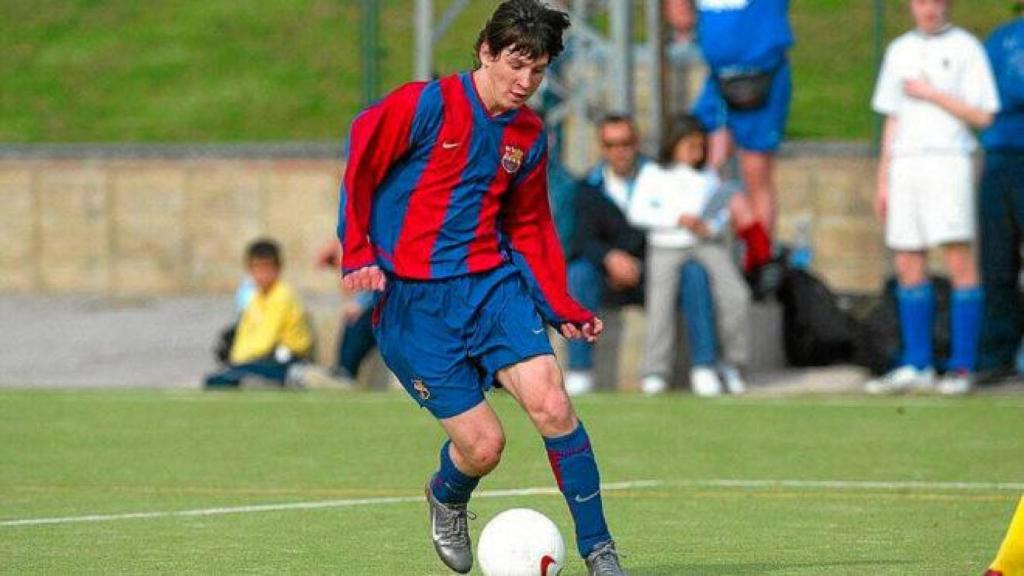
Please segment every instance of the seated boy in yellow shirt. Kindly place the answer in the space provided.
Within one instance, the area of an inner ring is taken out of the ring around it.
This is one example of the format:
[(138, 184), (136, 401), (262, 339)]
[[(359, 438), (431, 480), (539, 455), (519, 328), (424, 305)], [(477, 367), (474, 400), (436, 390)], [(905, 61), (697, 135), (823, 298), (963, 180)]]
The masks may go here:
[(254, 377), (284, 384), (291, 364), (308, 359), (312, 349), (312, 333), (306, 321), (302, 304), (294, 290), (280, 279), (282, 265), (279, 246), (273, 240), (261, 239), (250, 244), (246, 253), (246, 265), (257, 290), (243, 311), (237, 326), (226, 369), (208, 376), (205, 381), (206, 387), (238, 387), (245, 377)]

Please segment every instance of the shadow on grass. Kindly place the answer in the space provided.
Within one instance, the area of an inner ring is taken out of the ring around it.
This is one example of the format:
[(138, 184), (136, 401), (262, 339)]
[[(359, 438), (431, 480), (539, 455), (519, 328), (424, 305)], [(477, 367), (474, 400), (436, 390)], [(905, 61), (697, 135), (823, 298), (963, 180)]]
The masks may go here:
[(630, 569), (629, 574), (633, 576), (683, 576), (692, 575), (725, 576), (761, 574), (770, 574), (774, 572), (805, 568), (827, 569), (831, 568), (880, 567), (896, 566), (913, 564), (913, 562), (901, 560), (851, 560), (845, 561), (804, 562), (790, 563), (783, 562), (739, 563), (683, 564), (635, 569)]

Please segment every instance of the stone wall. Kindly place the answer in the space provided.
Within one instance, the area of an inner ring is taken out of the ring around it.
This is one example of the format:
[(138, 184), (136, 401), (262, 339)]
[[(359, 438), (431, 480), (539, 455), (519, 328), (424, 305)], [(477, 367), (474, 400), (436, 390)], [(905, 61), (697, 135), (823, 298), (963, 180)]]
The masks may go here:
[(93, 293), (115, 295), (149, 295), (222, 292), (234, 289), (242, 273), (242, 253), (248, 241), (265, 234), (282, 242), (288, 279), (304, 290), (330, 290), (335, 285), (330, 273), (313, 271), (311, 259), (316, 250), (333, 236), (337, 210), (338, 181), (343, 163), (315, 150), (305, 158), (269, 153), (263, 158), (223, 154), (175, 154), (172, 147), (167, 154), (149, 155), (115, 154), (25, 154), (0, 157), (0, 271), (0, 293)]
[(873, 210), (877, 165), (876, 159), (867, 145), (829, 145), (803, 143), (785, 147), (779, 159), (777, 181), (779, 192), (779, 210), (778, 237), (785, 240), (794, 240), (797, 222), (804, 220), (810, 224), (814, 254), (813, 269), (823, 275), (831, 286), (839, 291), (860, 292), (878, 291), (890, 269), (890, 260), (884, 244), (884, 226), (874, 217)]
[[(230, 147), (36, 147), (0, 150), (0, 293), (101, 294), (121, 296), (227, 292), (235, 287), (242, 272), (242, 251), (249, 241), (260, 235), (270, 235), (284, 244), (287, 279), (305, 291), (326, 292), (336, 289), (331, 274), (312, 269), (311, 257), (334, 233), (338, 184), (343, 165), (333, 145), (287, 145)], [(791, 238), (796, 220), (804, 217), (812, 223), (816, 268), (840, 291), (876, 290), (888, 268), (879, 225), (871, 215), (875, 162), (866, 146), (833, 146), (807, 143), (787, 147), (779, 158), (780, 238)]]

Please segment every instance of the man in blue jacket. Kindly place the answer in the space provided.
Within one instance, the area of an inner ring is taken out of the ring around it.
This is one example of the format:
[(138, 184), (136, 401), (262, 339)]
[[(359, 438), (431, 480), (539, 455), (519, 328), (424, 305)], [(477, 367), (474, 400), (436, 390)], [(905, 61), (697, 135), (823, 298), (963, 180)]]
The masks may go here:
[(1021, 16), (1024, 0), (1015, 0), (1017, 16), (1014, 20), (999, 27), (988, 38), (985, 45), (995, 78), (1002, 106), (993, 123), (981, 136), (986, 155), (979, 200), (981, 271), (985, 297), (984, 315), (979, 363), (979, 372), (990, 375), (1005, 375), (1013, 372), (1014, 358), (1022, 336), (1022, 313), (1018, 298), (1018, 280), (1021, 269), (1020, 245), (1024, 239), (1024, 20)]

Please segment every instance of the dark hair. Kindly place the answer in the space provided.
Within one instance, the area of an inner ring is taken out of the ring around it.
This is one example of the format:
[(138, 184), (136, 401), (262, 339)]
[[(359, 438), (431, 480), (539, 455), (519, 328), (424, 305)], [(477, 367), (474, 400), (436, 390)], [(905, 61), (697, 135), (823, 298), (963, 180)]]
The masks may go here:
[[(698, 134), (706, 137), (706, 130), (699, 120), (694, 116), (687, 114), (682, 114), (675, 117), (671, 122), (662, 143), (659, 153), (658, 159), (661, 164), (666, 166), (673, 163), (674, 150), (678, 143), (687, 137)], [(696, 168), (703, 168), (706, 161), (706, 151), (705, 157)]]
[(630, 114), (621, 112), (610, 112), (601, 116), (598, 120), (596, 126), (599, 131), (605, 127), (606, 125), (624, 123), (629, 124), (634, 133), (636, 131), (634, 119)]
[(537, 0), (507, 0), (498, 6), (480, 33), (475, 45), (475, 57), (479, 66), (479, 55), (482, 45), (486, 42), (492, 55), (497, 56), (505, 49), (510, 47), (517, 53), (531, 59), (546, 55), (553, 61), (564, 49), (562, 33), (570, 24), (569, 16), (563, 12), (549, 8)]
[(281, 263), (280, 249), (278, 244), (273, 240), (266, 238), (262, 238), (254, 241), (249, 244), (246, 250), (246, 260), (251, 262), (253, 260), (269, 260), (273, 262), (275, 266), (280, 267)]

